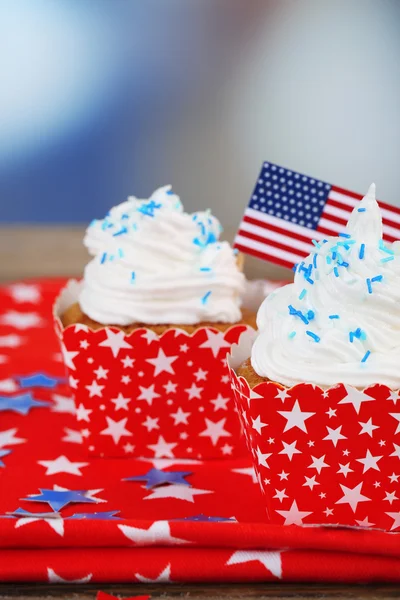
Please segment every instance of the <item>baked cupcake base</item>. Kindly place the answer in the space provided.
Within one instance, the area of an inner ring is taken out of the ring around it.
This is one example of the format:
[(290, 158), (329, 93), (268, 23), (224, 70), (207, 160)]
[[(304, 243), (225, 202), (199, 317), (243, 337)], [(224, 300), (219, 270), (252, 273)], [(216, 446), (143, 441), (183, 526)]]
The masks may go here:
[(241, 376), (245, 378), (250, 388), (253, 389), (257, 385), (263, 383), (271, 381), (267, 378), (259, 376), (252, 367), (250, 358), (247, 358), (236, 370), (237, 376)]
[[(222, 332), (227, 331), (230, 327), (241, 324), (249, 326), (256, 330), (256, 313), (246, 309), (242, 309), (242, 319), (237, 323), (201, 322), (193, 325), (177, 324), (160, 324), (150, 325), (143, 323), (134, 323), (124, 326), (108, 324), (109, 327), (114, 327), (128, 334), (136, 329), (145, 328), (154, 331), (157, 335), (161, 335), (166, 331), (172, 328), (185, 330), (188, 333), (192, 333), (198, 329), (204, 327), (212, 327)], [(93, 330), (97, 330), (105, 327), (105, 325), (97, 322), (86, 315), (81, 309), (80, 305), (76, 302), (66, 309), (61, 318), (62, 324), (64, 328), (74, 324), (83, 324)]]

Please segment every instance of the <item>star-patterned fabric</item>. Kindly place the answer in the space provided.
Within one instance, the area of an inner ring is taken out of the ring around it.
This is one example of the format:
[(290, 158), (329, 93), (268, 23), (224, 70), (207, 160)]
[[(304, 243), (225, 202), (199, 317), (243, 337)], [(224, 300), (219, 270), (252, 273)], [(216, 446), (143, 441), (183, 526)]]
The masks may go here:
[[(6, 398), (0, 416), (0, 581), (38, 581), (54, 583), (229, 581), (400, 581), (400, 555), (398, 534), (369, 530), (341, 530), (268, 524), (264, 502), (250, 458), (214, 460), (178, 459), (174, 457), (120, 458), (101, 459), (89, 457), (82, 442), (89, 434), (90, 416), (78, 429), (72, 398), (51, 320), (51, 305), (63, 281), (37, 281), (0, 288), (0, 316), (11, 313), (23, 316), (0, 326), (0, 396)], [(303, 447), (287, 436), (297, 433), (305, 436), (312, 422), (314, 409), (299, 402), (299, 410), (281, 399), (279, 408), (285, 443), (286, 477)], [(312, 508), (290, 499), (286, 480), (276, 491), (279, 511), (291, 513), (280, 517), (282, 521), (308, 520)], [(378, 453), (370, 446), (357, 463), (350, 455), (341, 461), (343, 473), (354, 471), (377, 474), (384, 451)], [(379, 423), (374, 415), (363, 417), (367, 402), (354, 397), (351, 404), (341, 404), (342, 409), (356, 411), (363, 437), (369, 438), (379, 432)], [(387, 501), (391, 524), (400, 526), (398, 502), (399, 490), (394, 471)], [(319, 473), (327, 470), (328, 456), (314, 454), (313, 467), (309, 469), (309, 489), (318, 490)], [(326, 445), (342, 449), (347, 427), (331, 423)], [(272, 434), (270, 422), (261, 414), (253, 416), (256, 434), (260, 430), (267, 441)], [(341, 495), (360, 507), (369, 504), (361, 502), (360, 497), (369, 493), (362, 487), (352, 495), (344, 488)], [(262, 464), (271, 464), (273, 450), (259, 446), (259, 456)], [(176, 409), (176, 420), (185, 423), (185, 411)], [(104, 371), (99, 370), (96, 380), (99, 386), (104, 384)], [(13, 397), (20, 408), (22, 395), (23, 410), (12, 410)], [(18, 328), (29, 320), (33, 322), (27, 329)], [(347, 481), (343, 474), (343, 487), (354, 488)], [(170, 443), (157, 438), (154, 446)], [(395, 431), (400, 422), (392, 416)], [(215, 401), (223, 405), (224, 401), (216, 396)], [(395, 403), (390, 412), (397, 413)]]

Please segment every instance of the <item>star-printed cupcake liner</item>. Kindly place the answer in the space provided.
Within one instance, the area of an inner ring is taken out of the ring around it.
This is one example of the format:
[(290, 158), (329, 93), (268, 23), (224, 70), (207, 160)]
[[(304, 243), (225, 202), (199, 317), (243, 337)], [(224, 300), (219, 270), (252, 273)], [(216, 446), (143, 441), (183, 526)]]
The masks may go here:
[(95, 456), (137, 456), (161, 458), (223, 459), (246, 455), (247, 451), (231, 391), (226, 354), (248, 326), (240, 324), (232, 326), (224, 333), (212, 327), (201, 327), (192, 334), (173, 328), (159, 336), (150, 329), (141, 328), (127, 334), (115, 327), (107, 327), (94, 331), (79, 323), (63, 328), (60, 318), (64, 311), (78, 299), (80, 284), (75, 281), (70, 281), (59, 297), (54, 308), (55, 328), (61, 344), (65, 364), (69, 373), (69, 381), (75, 397), (77, 419), (88, 453)]
[(377, 384), (362, 390), (342, 384), (324, 390), (317, 386), (304, 383), (288, 388), (273, 382), (260, 383), (251, 389), (245, 378), (236, 376), (235, 369), (250, 356), (254, 333), (244, 333), (237, 345), (233, 346), (228, 359), (232, 387), (248, 446), (252, 454), (254, 465), (265, 501), (269, 523), (282, 524), (339, 526), (378, 529), (395, 532), (400, 530), (400, 401), (399, 392)]

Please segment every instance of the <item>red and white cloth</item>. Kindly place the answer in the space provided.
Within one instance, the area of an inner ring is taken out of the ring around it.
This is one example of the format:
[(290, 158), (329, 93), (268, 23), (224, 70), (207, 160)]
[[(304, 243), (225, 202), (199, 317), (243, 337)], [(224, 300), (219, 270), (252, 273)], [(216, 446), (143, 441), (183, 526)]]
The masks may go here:
[[(173, 459), (89, 459), (83, 449), (81, 433), (77, 428), (70, 391), (63, 379), (65, 374), (52, 324), (51, 307), (63, 281), (40, 281), (3, 287), (0, 292), (0, 409), (11, 398), (30, 393), (32, 399), (50, 404), (32, 407), (27, 414), (8, 410), (0, 410), (0, 466), (0, 527), (0, 581), (94, 582), (283, 581), (400, 581), (400, 543), (398, 534), (373, 531), (355, 531), (272, 525), (265, 524), (264, 504), (250, 464), (245, 459), (183, 463)], [(6, 514), (20, 508), (31, 513), (51, 513), (51, 508), (46, 504), (21, 499), (39, 494), (39, 490), (52, 488), (82, 491), (97, 502), (71, 504), (60, 510), (62, 518), (12, 517)], [(122, 480), (128, 477), (145, 474), (153, 466), (167, 470), (189, 471), (190, 486), (176, 485), (145, 490), (145, 483)], [(53, 388), (37, 386), (46, 379), (35, 377), (30, 384), (26, 376), (40, 373), (57, 382)], [(93, 512), (113, 514), (121, 520), (78, 518)], [(231, 519), (225, 523), (187, 520), (198, 516)]]

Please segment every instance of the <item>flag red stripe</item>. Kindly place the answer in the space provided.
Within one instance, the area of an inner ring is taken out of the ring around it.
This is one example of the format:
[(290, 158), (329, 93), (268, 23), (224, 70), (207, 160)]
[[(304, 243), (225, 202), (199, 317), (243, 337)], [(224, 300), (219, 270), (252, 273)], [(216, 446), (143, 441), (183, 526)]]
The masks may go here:
[[(331, 190), (336, 192), (347, 196), (357, 200), (361, 200), (363, 197), (363, 195), (358, 194), (336, 186), (331, 186)], [(400, 215), (400, 208), (396, 206), (391, 205), (381, 201), (382, 200), (378, 200), (378, 203), (380, 207), (393, 212)], [(341, 209), (343, 206), (342, 204)]]
[(345, 226), (347, 224), (347, 220), (332, 214), (322, 212), (321, 217), (326, 218), (324, 219), (329, 220), (341, 225)]
[(260, 259), (264, 261), (268, 261), (277, 264), (292, 270), (293, 264), (283, 259), (279, 259), (266, 253), (262, 253), (253, 249), (245, 247), (240, 244), (235, 244), (235, 248), (244, 253), (255, 257)]
[(344, 210), (350, 214), (352, 211), (354, 209), (346, 204), (340, 202), (340, 201), (329, 198), (328, 199), (325, 205), (330, 205), (340, 209), (343, 210)]
[[(273, 231), (277, 233), (282, 234), (288, 237), (299, 240), (306, 243), (310, 243), (312, 238), (312, 230), (310, 230), (310, 237), (307, 237), (301, 234), (298, 234), (292, 231), (289, 231), (283, 227), (281, 228), (278, 227), (269, 223), (268, 224), (264, 222), (245, 215), (242, 220), (257, 226), (264, 228), (264, 229)], [(282, 218), (282, 224), (286, 223)]]
[[(238, 233), (242, 236), (262, 243), (267, 246), (271, 246), (290, 252), (299, 256), (299, 258), (304, 258), (309, 254), (304, 251), (299, 249), (292, 245), (287, 245), (265, 237), (260, 236), (256, 234), (240, 229)], [(289, 237), (288, 243), (290, 243), (290, 239)], [(308, 244), (310, 241), (308, 239)]]
[(353, 198), (357, 200), (361, 200), (363, 197), (363, 195), (358, 194), (342, 188), (335, 186), (331, 186), (331, 190), (349, 197)]

